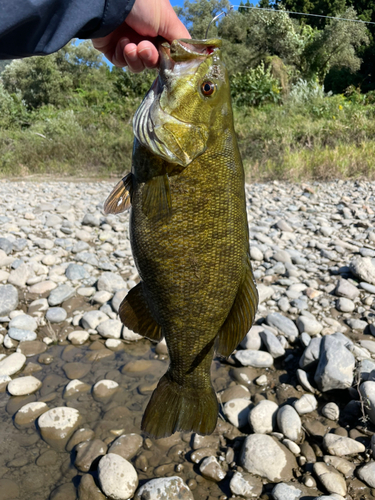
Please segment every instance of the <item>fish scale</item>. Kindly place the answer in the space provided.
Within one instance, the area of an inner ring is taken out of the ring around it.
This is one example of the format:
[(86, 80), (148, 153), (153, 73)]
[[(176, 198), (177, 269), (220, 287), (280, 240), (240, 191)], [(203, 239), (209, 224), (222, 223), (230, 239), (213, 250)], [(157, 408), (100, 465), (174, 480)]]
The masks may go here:
[[(174, 41), (170, 49), (161, 49), (161, 73), (137, 112), (134, 121), (135, 140), (131, 173), (124, 183), (131, 199), (130, 236), (133, 254), (142, 282), (131, 290), (120, 307), (120, 317), (127, 327), (154, 340), (165, 337), (170, 357), (170, 366), (156, 388), (146, 409), (141, 428), (154, 437), (166, 436), (180, 430), (207, 434), (213, 432), (217, 421), (218, 403), (211, 383), (210, 370), (215, 352), (228, 356), (251, 328), (258, 300), (249, 257), (248, 225), (245, 202), (244, 173), (233, 127), (228, 78), (220, 53), (218, 40), (206, 41)], [(200, 93), (213, 90), (212, 100)], [(183, 67), (185, 54), (189, 67)], [(115, 206), (110, 199), (105, 206)], [(153, 125), (145, 127), (151, 120)]]

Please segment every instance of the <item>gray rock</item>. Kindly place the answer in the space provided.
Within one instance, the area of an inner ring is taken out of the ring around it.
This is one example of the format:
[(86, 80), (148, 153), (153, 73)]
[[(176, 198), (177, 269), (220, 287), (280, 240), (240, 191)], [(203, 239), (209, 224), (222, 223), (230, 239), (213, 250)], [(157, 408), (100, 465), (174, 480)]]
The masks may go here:
[(96, 328), (97, 330), (100, 335), (105, 338), (114, 338), (118, 339), (121, 338), (121, 333), (123, 326), (121, 322), (117, 320), (111, 319), (101, 322)]
[(269, 353), (261, 351), (255, 351), (247, 349), (245, 350), (241, 350), (236, 352), (234, 356), (243, 366), (250, 366), (258, 368), (265, 368), (273, 366), (273, 357)]
[(339, 311), (344, 312), (351, 312), (355, 309), (355, 305), (353, 301), (349, 299), (344, 297), (340, 297), (340, 298), (336, 300), (336, 307)]
[(326, 490), (330, 493), (339, 494), (337, 495), (346, 496), (347, 488), (345, 480), (342, 476), (333, 470), (329, 468), (326, 464), (321, 462), (318, 462), (313, 465), (314, 472)]
[(337, 404), (333, 402), (329, 402), (323, 407), (321, 411), (323, 416), (331, 420), (335, 421), (339, 419), (340, 412), (339, 408)]
[(352, 330), (364, 330), (367, 326), (367, 322), (356, 318), (350, 318), (346, 321)]
[(30, 267), (24, 263), (21, 263), (16, 269), (11, 272), (8, 278), (8, 283), (17, 286), (23, 289), (26, 285), (27, 280), (33, 275), (33, 273)]
[(8, 332), (9, 337), (14, 340), (21, 341), (19, 342), (30, 341), (34, 340), (37, 338), (37, 334), (33, 331), (16, 328), (10, 328)]
[(218, 462), (215, 456), (209, 456), (204, 459), (200, 464), (199, 469), (203, 477), (207, 479), (215, 482), (219, 482), (225, 478), (226, 472), (222, 468)]
[(0, 285), (0, 316), (7, 316), (11, 312), (17, 308), (18, 304), (18, 291), (14, 286), (10, 285)]
[(139, 488), (134, 497), (134, 500), (194, 500), (193, 494), (183, 480), (177, 476), (171, 476), (173, 477), (158, 478), (147, 481), (143, 486)]
[(97, 458), (106, 454), (107, 450), (107, 445), (102, 441), (98, 439), (93, 439), (95, 440), (80, 443), (76, 447), (77, 454), (75, 459), (74, 466), (82, 472), (88, 472), (90, 469), (92, 464)]
[(282, 356), (285, 354), (285, 350), (280, 342), (276, 336), (270, 331), (266, 329), (264, 329), (264, 330), (260, 332), (260, 336), (264, 343), (268, 351), (274, 359)]
[(261, 346), (262, 340), (261, 342), (260, 332), (264, 330), (264, 328), (263, 327), (258, 325), (254, 325), (249, 331), (246, 336), (239, 345), (244, 349), (259, 350)]
[(299, 442), (302, 436), (302, 423), (300, 418), (297, 412), (291, 405), (286, 405), (279, 408), (277, 415), (277, 421), (278, 427), (281, 433), (283, 433), (286, 438), (294, 442)]
[(354, 300), (359, 294), (360, 293), (357, 287), (355, 286), (347, 280), (343, 279), (339, 279), (336, 287), (334, 292), (337, 296), (341, 297), (345, 297), (351, 300)]
[(84, 241), (77, 241), (73, 246), (71, 250), (71, 252), (75, 254), (80, 252), (84, 252), (84, 251), (89, 249), (90, 247), (88, 243)]
[(333, 336), (327, 336), (322, 339), (319, 361), (314, 379), (320, 390), (324, 392), (334, 389), (345, 389), (351, 386), (353, 382), (355, 359), (353, 355), (337, 338), (333, 338)]
[(289, 485), (285, 483), (279, 483), (274, 487), (272, 491), (272, 495), (275, 500), (297, 500), (301, 497), (302, 493), (303, 492), (299, 489), (293, 486)]
[(360, 392), (365, 402), (365, 410), (369, 417), (372, 423), (375, 423), (375, 381), (367, 381), (362, 383), (360, 387)]
[(255, 407), (250, 410), (249, 417), (249, 422), (255, 434), (265, 434), (270, 433), (274, 431), (276, 427), (276, 418), (277, 412), (279, 408), (275, 402), (268, 400), (261, 400)]
[(16, 352), (0, 360), (0, 376), (11, 376), (18, 372), (24, 365), (26, 361), (26, 356), (21, 353)]
[(276, 328), (287, 337), (290, 341), (294, 341), (298, 336), (298, 330), (293, 321), (279, 313), (272, 313), (267, 316), (266, 320), (267, 324)]
[(293, 477), (293, 470), (298, 466), (294, 456), (288, 449), (275, 439), (270, 436), (263, 434), (252, 434), (246, 437), (241, 451), (240, 464), (246, 471), (266, 478), (272, 482), (290, 481)]
[(82, 221), (82, 225), (85, 225), (93, 227), (99, 227), (100, 225), (100, 221), (99, 217), (89, 213), (86, 213)]
[(360, 282), (360, 287), (366, 291), (370, 293), (375, 294), (375, 286), (373, 285), (371, 285), (365, 282)]
[(375, 381), (375, 361), (370, 359), (364, 359), (360, 361), (360, 362), (357, 369), (361, 379), (362, 380), (364, 381), (371, 380)]
[(48, 298), (48, 302), (50, 306), (56, 306), (71, 298), (75, 295), (75, 289), (68, 285), (64, 284), (62, 284), (56, 288), (51, 291), (49, 296)]
[(105, 290), (111, 293), (115, 293), (119, 291), (127, 288), (126, 283), (120, 275), (109, 272), (104, 272), (98, 280), (97, 285), (98, 290)]
[(123, 289), (116, 292), (112, 299), (111, 304), (113, 309), (117, 314), (119, 311), (119, 310), (121, 303), (126, 296), (128, 292), (128, 289), (126, 288)]
[(320, 347), (322, 339), (320, 338), (313, 338), (309, 344), (305, 349), (301, 357), (299, 362), (299, 366), (303, 369), (310, 369), (314, 368), (317, 364), (319, 359), (320, 353)]
[(35, 319), (33, 317), (26, 314), (20, 314), (12, 319), (8, 325), (9, 329), (14, 328), (22, 329), (24, 330), (35, 331), (37, 328), (37, 323)]
[(238, 495), (245, 498), (256, 498), (260, 497), (262, 491), (263, 485), (260, 478), (247, 473), (241, 472), (235, 472), (230, 481), (229, 487), (233, 495)]
[(304, 332), (308, 333), (309, 335), (314, 336), (318, 334), (322, 331), (323, 327), (323, 325), (315, 319), (302, 315), (297, 318), (296, 323), (298, 328), (301, 333)]
[(97, 487), (93, 478), (90, 474), (84, 474), (81, 478), (78, 489), (78, 496), (79, 500), (105, 500), (105, 496), (101, 492), (99, 488)]
[(67, 317), (67, 313), (64, 308), (60, 307), (51, 307), (46, 313), (46, 318), (49, 322), (54, 323), (59, 323), (64, 321)]
[(143, 443), (143, 438), (139, 434), (131, 433), (129, 434), (122, 435), (114, 441), (108, 451), (108, 453), (112, 453), (117, 454), (121, 456), (127, 460), (131, 460), (137, 453), (141, 447)]
[(354, 275), (356, 277), (362, 281), (370, 284), (375, 285), (375, 268), (370, 257), (360, 257), (358, 256), (352, 260), (350, 264), (350, 270)]
[(113, 500), (127, 500), (133, 496), (138, 484), (138, 476), (132, 464), (117, 454), (110, 453), (101, 458), (98, 465), (98, 476), (101, 488), (105, 495), (109, 497)]
[(259, 304), (260, 304), (272, 297), (274, 295), (274, 291), (272, 287), (264, 285), (265, 284), (258, 284), (257, 286), (259, 298)]
[(339, 456), (339, 457), (343, 456), (356, 454), (361, 453), (365, 451), (365, 446), (361, 443), (355, 440), (348, 437), (338, 435), (329, 433), (324, 436), (323, 441), (323, 445), (324, 447), (330, 455)]
[(311, 394), (304, 394), (300, 399), (295, 401), (293, 404), (295, 409), (298, 413), (299, 415), (303, 415), (311, 412), (317, 409), (318, 405), (318, 403), (315, 397)]
[(96, 329), (100, 323), (105, 322), (103, 321), (109, 320), (109, 318), (106, 314), (101, 311), (96, 310), (92, 310), (87, 312), (83, 315), (83, 316), (81, 320), (82, 325), (84, 329)]
[(90, 275), (82, 265), (71, 263), (67, 268), (65, 272), (66, 277), (70, 280), (79, 280), (88, 278)]
[(6, 238), (0, 237), (0, 249), (4, 251), (7, 255), (13, 252), (13, 245), (11, 241)]
[(289, 253), (283, 250), (277, 250), (273, 255), (273, 259), (277, 261), (277, 262), (286, 263), (290, 263), (292, 262), (291, 257)]
[(374, 488), (375, 488), (375, 461), (371, 461), (362, 467), (358, 469), (358, 475), (360, 479), (366, 483), (369, 487)]
[(77, 261), (85, 263), (94, 266), (92, 267), (97, 267), (98, 265), (98, 260), (94, 254), (90, 252), (80, 252), (76, 254), (75, 258)]
[(67, 407), (56, 407), (42, 414), (38, 420), (38, 425), (43, 439), (53, 448), (60, 451), (64, 449), (67, 442), (80, 423), (80, 415), (78, 409)]
[(246, 398), (237, 398), (231, 400), (224, 404), (223, 410), (224, 414), (230, 423), (236, 427), (241, 428), (245, 426), (248, 422), (249, 414), (252, 404), (250, 400)]

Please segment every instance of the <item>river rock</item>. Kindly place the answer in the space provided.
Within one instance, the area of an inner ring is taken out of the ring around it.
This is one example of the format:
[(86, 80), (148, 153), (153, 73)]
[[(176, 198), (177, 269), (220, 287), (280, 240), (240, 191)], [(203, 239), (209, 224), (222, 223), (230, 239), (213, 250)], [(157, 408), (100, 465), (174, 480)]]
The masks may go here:
[(273, 366), (273, 357), (267, 352), (250, 350), (249, 348), (245, 350), (238, 350), (234, 356), (243, 366), (250, 366), (258, 368), (265, 368)]
[(113, 294), (119, 291), (127, 288), (126, 283), (121, 276), (112, 272), (104, 272), (98, 280), (97, 285), (98, 290), (104, 290)]
[(291, 485), (289, 485), (285, 483), (279, 483), (273, 488), (272, 493), (274, 500), (298, 500), (301, 496), (303, 491)]
[(300, 418), (297, 412), (291, 405), (286, 405), (279, 408), (277, 415), (277, 422), (279, 429), (284, 435), (284, 436), (292, 441), (296, 442), (300, 441), (302, 434), (302, 423)]
[(65, 273), (66, 277), (70, 280), (79, 280), (89, 278), (90, 275), (82, 265), (78, 264), (70, 263), (72, 264), (69, 264), (65, 271)]
[(46, 320), (47, 320), (51, 323), (60, 323), (66, 320), (67, 317), (67, 313), (65, 309), (61, 307), (51, 307), (46, 313)]
[(369, 487), (374, 488), (375, 488), (375, 461), (371, 461), (359, 469), (358, 470), (358, 474), (359, 478), (365, 482)]
[(35, 340), (37, 338), (37, 334), (33, 331), (16, 328), (10, 328), (8, 332), (9, 337), (12, 339), (20, 342), (31, 341)]
[(70, 286), (66, 284), (62, 284), (56, 288), (51, 291), (49, 296), (48, 298), (48, 302), (50, 306), (57, 306), (68, 300), (74, 296), (75, 294), (75, 289)]
[(338, 340), (332, 336), (327, 336), (322, 339), (318, 366), (316, 370), (314, 379), (320, 390), (324, 392), (334, 389), (345, 389), (351, 386), (353, 382), (355, 359), (352, 353)]
[(308, 333), (309, 335), (314, 336), (318, 335), (323, 329), (323, 325), (315, 319), (302, 315), (297, 318), (296, 323), (298, 328), (301, 333), (304, 332)]
[(194, 500), (193, 494), (183, 480), (177, 476), (171, 476), (173, 477), (158, 478), (147, 481), (144, 485), (139, 488), (134, 497), (134, 500)]
[(83, 442), (89, 441), (95, 438), (95, 434), (93, 430), (88, 428), (83, 428), (76, 430), (69, 440), (66, 446), (66, 450), (69, 452), (73, 450), (74, 447)]
[(82, 318), (81, 321), (83, 328), (87, 330), (92, 329), (96, 329), (100, 323), (101, 323), (110, 319), (109, 318), (106, 314), (99, 310), (92, 310), (85, 313)]
[(340, 297), (345, 297), (351, 300), (354, 300), (359, 294), (360, 293), (357, 287), (355, 286), (347, 280), (345, 279), (339, 279), (337, 283), (336, 287), (334, 291), (335, 295), (336, 295)]
[(375, 381), (370, 381), (363, 382), (360, 387), (360, 392), (363, 397), (364, 401), (366, 402), (365, 406), (365, 410), (369, 417), (372, 423), (375, 423)]
[(318, 462), (313, 465), (313, 470), (316, 475), (326, 490), (330, 493), (339, 494), (337, 495), (346, 496), (347, 488), (345, 480), (342, 476), (333, 470), (330, 469), (326, 464), (321, 462)]
[(261, 346), (262, 341), (260, 336), (260, 332), (261, 332), (265, 329), (261, 326), (257, 325), (253, 325), (252, 327), (247, 334), (240, 344), (240, 346), (244, 349), (259, 350)]
[(133, 497), (135, 491), (138, 485), (138, 476), (132, 464), (117, 454), (110, 453), (100, 459), (98, 467), (98, 476), (101, 488), (105, 495), (109, 497), (113, 500), (127, 500)]
[(39, 417), (38, 423), (42, 437), (52, 448), (62, 451), (64, 449), (67, 442), (80, 423), (80, 415), (78, 409), (67, 407), (57, 407), (46, 412)]
[(33, 376), (26, 376), (24, 377), (20, 377), (13, 380), (8, 384), (7, 389), (9, 393), (13, 396), (22, 396), (34, 393), (42, 386), (42, 382)]
[(287, 337), (289, 341), (293, 342), (297, 338), (299, 333), (297, 328), (293, 321), (279, 313), (272, 313), (267, 316), (266, 320), (267, 324), (276, 328)]
[(77, 454), (75, 460), (74, 465), (82, 472), (88, 472), (90, 469), (92, 464), (97, 458), (106, 454), (107, 450), (107, 445), (102, 441), (98, 439), (88, 441), (79, 443), (76, 447)]
[(97, 399), (108, 398), (114, 395), (117, 391), (119, 387), (118, 383), (112, 380), (110, 380), (104, 379), (97, 382), (93, 387), (93, 396)]
[(11, 376), (18, 372), (24, 365), (26, 361), (26, 355), (16, 352), (8, 356), (0, 361), (0, 376), (6, 375)]
[(11, 312), (17, 308), (18, 304), (18, 292), (16, 288), (12, 285), (0, 285), (0, 317), (6, 316)]
[(9, 329), (14, 328), (18, 329), (31, 331), (34, 332), (37, 328), (37, 323), (35, 319), (31, 316), (24, 314), (20, 314), (12, 319), (9, 323), (8, 327)]
[(365, 446), (361, 443), (355, 440), (348, 437), (342, 436), (335, 434), (328, 433), (324, 437), (323, 441), (323, 445), (330, 455), (339, 456), (343, 456), (356, 454), (361, 453), (365, 451)]
[(299, 415), (301, 415), (312, 412), (313, 411), (318, 408), (318, 403), (315, 397), (311, 394), (304, 394), (301, 398), (293, 403), (295, 410), (297, 411)]
[(119, 339), (121, 336), (121, 332), (123, 327), (122, 322), (114, 319), (109, 319), (100, 323), (96, 328), (99, 334), (104, 338), (112, 338)]
[(199, 469), (202, 475), (207, 479), (215, 482), (219, 482), (225, 478), (226, 474), (214, 456), (209, 456), (204, 459), (200, 465)]
[(117, 454), (121, 456), (127, 460), (131, 460), (137, 453), (141, 447), (143, 443), (143, 438), (139, 434), (131, 433), (122, 435), (115, 440), (112, 444), (107, 453), (113, 453)]
[(90, 474), (84, 474), (81, 478), (78, 489), (78, 496), (79, 500), (105, 500), (105, 497), (100, 490), (96, 485), (94, 479)]
[(39, 416), (48, 411), (48, 407), (46, 403), (42, 402), (31, 402), (21, 407), (17, 412), (14, 418), (14, 421), (17, 426), (21, 426), (28, 425), (35, 421)]
[(272, 401), (268, 400), (261, 400), (255, 407), (250, 410), (249, 415), (249, 422), (255, 434), (265, 434), (270, 433), (274, 431), (276, 426), (276, 417), (278, 409), (278, 405)]
[(281, 343), (276, 336), (270, 331), (266, 329), (264, 329), (264, 330), (260, 332), (261, 339), (262, 339), (269, 353), (270, 353), (273, 358), (277, 358), (282, 356), (285, 355), (285, 350), (282, 345)]
[(250, 409), (252, 404), (248, 399), (239, 398), (231, 400), (224, 404), (223, 412), (226, 417), (231, 424), (238, 428), (244, 427), (248, 422), (248, 418)]
[(235, 472), (230, 481), (230, 489), (233, 495), (237, 495), (246, 498), (256, 498), (260, 497), (263, 487), (261, 480), (257, 477), (247, 473), (241, 472)]
[(245, 440), (241, 451), (240, 464), (246, 471), (266, 478), (272, 482), (290, 481), (293, 477), (293, 471), (297, 466), (294, 455), (284, 446), (275, 439), (270, 436), (263, 434), (250, 434)]
[(352, 260), (350, 264), (350, 270), (356, 278), (360, 279), (360, 280), (370, 284), (375, 285), (375, 268), (370, 257), (362, 257), (358, 256)]

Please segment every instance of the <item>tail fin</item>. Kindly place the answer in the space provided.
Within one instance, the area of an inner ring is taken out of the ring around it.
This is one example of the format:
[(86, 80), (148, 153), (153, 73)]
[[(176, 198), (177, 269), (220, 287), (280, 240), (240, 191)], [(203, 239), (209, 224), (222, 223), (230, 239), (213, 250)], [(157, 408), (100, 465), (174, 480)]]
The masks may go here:
[(155, 438), (167, 437), (178, 431), (195, 432), (201, 435), (211, 434), (214, 430), (216, 426), (218, 413), (218, 403), (216, 395), (212, 387), (205, 391), (197, 393), (196, 389), (192, 389), (182, 386), (171, 380), (167, 372), (160, 380), (158, 385), (152, 395), (144, 414), (141, 427), (143, 431)]

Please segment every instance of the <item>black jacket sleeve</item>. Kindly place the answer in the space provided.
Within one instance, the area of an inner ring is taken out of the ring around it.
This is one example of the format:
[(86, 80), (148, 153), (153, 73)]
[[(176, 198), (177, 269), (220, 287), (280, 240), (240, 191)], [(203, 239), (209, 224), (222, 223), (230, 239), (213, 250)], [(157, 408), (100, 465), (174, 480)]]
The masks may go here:
[(0, 59), (10, 59), (36, 55), (45, 55), (57, 51), (73, 38), (96, 38), (104, 36), (110, 33), (123, 22), (133, 6), (135, 0), (0, 0)]

